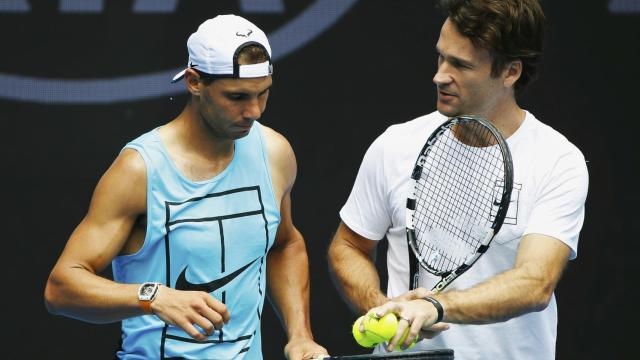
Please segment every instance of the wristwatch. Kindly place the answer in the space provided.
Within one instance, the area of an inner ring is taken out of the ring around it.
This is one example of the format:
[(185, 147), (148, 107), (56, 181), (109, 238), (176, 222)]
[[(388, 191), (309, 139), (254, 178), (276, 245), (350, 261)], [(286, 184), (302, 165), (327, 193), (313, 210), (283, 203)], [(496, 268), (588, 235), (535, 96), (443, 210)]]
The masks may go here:
[(139, 303), (146, 313), (150, 314), (152, 313), (151, 304), (155, 298), (158, 292), (159, 287), (162, 283), (152, 282), (145, 282), (139, 287), (138, 292), (138, 297)]

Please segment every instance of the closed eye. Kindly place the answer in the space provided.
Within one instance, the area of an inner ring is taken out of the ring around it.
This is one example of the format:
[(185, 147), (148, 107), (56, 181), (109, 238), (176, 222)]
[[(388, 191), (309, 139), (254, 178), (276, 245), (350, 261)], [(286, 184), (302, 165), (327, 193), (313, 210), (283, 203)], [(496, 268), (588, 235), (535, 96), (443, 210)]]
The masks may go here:
[(245, 93), (229, 93), (225, 96), (229, 99), (233, 101), (240, 101), (248, 99), (249, 95)]
[(457, 68), (465, 68), (470, 69), (472, 68), (471, 64), (469, 64), (465, 62), (455, 58), (453, 58), (449, 60), (449, 61), (451, 65)]

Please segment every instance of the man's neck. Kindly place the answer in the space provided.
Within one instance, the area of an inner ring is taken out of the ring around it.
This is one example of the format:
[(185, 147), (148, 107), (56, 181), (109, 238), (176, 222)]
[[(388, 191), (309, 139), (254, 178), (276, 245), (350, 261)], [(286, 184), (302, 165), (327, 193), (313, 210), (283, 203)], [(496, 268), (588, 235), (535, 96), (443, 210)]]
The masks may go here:
[(174, 128), (172, 130), (175, 135), (175, 140), (185, 151), (197, 153), (198, 155), (214, 161), (231, 157), (234, 150), (234, 140), (219, 137), (212, 128), (207, 125), (196, 110), (196, 107), (189, 104), (177, 118), (168, 124)]
[(505, 139), (515, 133), (525, 119), (525, 111), (520, 108), (513, 97), (509, 97), (509, 98), (490, 109), (486, 114), (483, 114), (488, 120), (500, 130)]
[(199, 118), (194, 116), (193, 110), (188, 105), (178, 117), (159, 129), (161, 139), (171, 159), (183, 175), (193, 181), (201, 181), (210, 179), (223, 171), (232, 161), (234, 154), (234, 142), (230, 139), (221, 139), (213, 135), (213, 131), (206, 126)]

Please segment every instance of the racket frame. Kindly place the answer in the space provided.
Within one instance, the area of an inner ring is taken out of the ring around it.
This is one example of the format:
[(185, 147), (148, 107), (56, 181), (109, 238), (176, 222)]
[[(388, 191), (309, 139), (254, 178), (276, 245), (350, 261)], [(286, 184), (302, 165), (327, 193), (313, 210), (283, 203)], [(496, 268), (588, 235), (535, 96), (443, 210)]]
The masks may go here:
[[(431, 289), (437, 293), (441, 291), (473, 265), (487, 250), (492, 240), (498, 233), (504, 221), (509, 207), (513, 183), (513, 167), (511, 154), (506, 141), (498, 129), (485, 118), (469, 115), (464, 115), (448, 119), (442, 124), (430, 135), (418, 156), (410, 180), (411, 193), (406, 205), (406, 231), (407, 241), (412, 253), (409, 254), (410, 260), (410, 273), (415, 266), (415, 273), (410, 279), (410, 290), (418, 287), (419, 270), (417, 264), (433, 275), (440, 276), (441, 280)], [(496, 140), (502, 154), (504, 169), (504, 184), (502, 196), (493, 222), (491, 226), (493, 232), (488, 232), (475, 253), (456, 269), (449, 271), (439, 271), (429, 266), (420, 255), (416, 245), (416, 237), (413, 220), (416, 207), (416, 182), (420, 179), (423, 167), (433, 146), (438, 138), (457, 124), (471, 121), (478, 122), (490, 132)]]

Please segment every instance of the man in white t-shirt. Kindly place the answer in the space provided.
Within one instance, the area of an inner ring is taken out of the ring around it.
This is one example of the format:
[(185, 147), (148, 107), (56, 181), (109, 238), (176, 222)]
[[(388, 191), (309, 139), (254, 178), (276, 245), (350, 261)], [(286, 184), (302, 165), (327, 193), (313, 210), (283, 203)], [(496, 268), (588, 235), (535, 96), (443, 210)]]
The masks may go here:
[[(534, 78), (542, 46), (544, 15), (537, 0), (448, 0), (440, 3), (448, 16), (442, 27), (436, 48), (439, 54), (438, 67), (434, 80), (438, 92), (437, 111), (408, 122), (389, 127), (369, 148), (364, 158), (350, 196), (340, 212), (342, 221), (329, 249), (329, 262), (342, 291), (357, 310), (381, 316), (390, 312), (397, 314), (401, 320), (395, 337), (387, 345), (376, 348), (379, 353), (393, 349), (406, 328), (411, 329), (403, 346), (409, 345), (414, 339), (433, 338), (419, 342), (412, 350), (454, 348), (456, 359), (554, 359), (557, 321), (557, 308), (553, 292), (567, 262), (576, 257), (579, 232), (583, 224), (588, 175), (584, 158), (580, 151), (563, 136), (517, 105), (515, 94)], [(440, 279), (420, 269), (420, 288), (409, 291), (409, 252), (405, 235), (405, 213), (411, 171), (424, 142), (434, 129), (448, 118), (464, 114), (480, 115), (490, 120), (507, 139), (514, 163), (514, 181), (510, 207), (504, 224), (488, 250), (473, 267), (457, 279), (443, 292), (435, 295), (429, 291)], [(379, 276), (371, 259), (379, 240), (386, 236), (389, 242), (387, 261), (389, 281), (386, 295), (381, 292)]]

